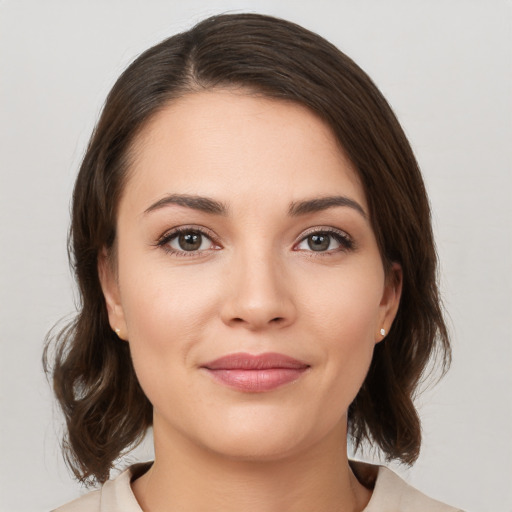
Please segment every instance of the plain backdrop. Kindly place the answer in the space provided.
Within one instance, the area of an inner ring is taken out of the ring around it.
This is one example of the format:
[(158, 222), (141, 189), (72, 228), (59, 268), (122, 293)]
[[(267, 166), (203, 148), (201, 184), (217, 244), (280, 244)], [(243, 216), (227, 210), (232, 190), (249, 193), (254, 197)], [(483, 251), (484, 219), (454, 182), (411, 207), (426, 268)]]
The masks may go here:
[[(512, 2), (495, 0), (227, 1), (87, 0), (0, 0), (0, 299), (1, 381), (0, 512), (46, 511), (84, 492), (71, 479), (59, 454), (60, 419), (41, 368), (41, 354), (44, 336), (53, 323), (74, 312), (73, 286), (67, 262), (66, 245), (70, 195), (79, 163), (107, 92), (120, 72), (145, 48), (213, 13), (245, 11), (268, 13), (293, 20), (331, 40), (370, 74), (391, 104), (410, 139), (424, 173), (431, 199), (441, 267), (442, 290), (453, 337), (454, 363), (446, 379), (423, 395), (420, 405), (425, 441), (420, 459), (412, 469), (396, 468), (407, 480), (430, 495), (473, 512), (512, 511), (512, 169)], [(138, 452), (141, 458), (150, 457), (150, 442)]]

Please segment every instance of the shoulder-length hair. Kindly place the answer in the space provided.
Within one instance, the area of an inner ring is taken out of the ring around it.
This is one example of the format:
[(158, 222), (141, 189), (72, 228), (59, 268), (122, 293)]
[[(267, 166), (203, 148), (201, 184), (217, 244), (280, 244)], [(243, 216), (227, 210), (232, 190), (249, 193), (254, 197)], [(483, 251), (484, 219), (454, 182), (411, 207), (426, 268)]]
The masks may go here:
[[(129, 344), (120, 342), (111, 329), (98, 276), (98, 254), (105, 248), (113, 252), (116, 235), (116, 210), (130, 164), (130, 151), (134, 140), (151, 118), (171, 101), (191, 92), (216, 88), (239, 87), (267, 97), (299, 103), (307, 107), (328, 124), (357, 171), (366, 195), (371, 221), (385, 269), (398, 261), (403, 270), (403, 290), (398, 314), (385, 341), (377, 344), (367, 377), (348, 411), (349, 432), (357, 449), (366, 442), (382, 451), (387, 459), (397, 459), (412, 465), (418, 456), (421, 442), (420, 421), (412, 400), (430, 359), (439, 354), (443, 370), (450, 362), (450, 348), (437, 285), (437, 260), (432, 233), (429, 204), (420, 171), (410, 146), (392, 110), (372, 81), (352, 60), (323, 38), (291, 22), (256, 14), (216, 15), (142, 53), (122, 74), (110, 92), (86, 152), (74, 188), (69, 246), (70, 256), (81, 299), (78, 313), (73, 322), (55, 336), (49, 334), (43, 358), (45, 369), (53, 378), (54, 391), (65, 416), (67, 429), (63, 447), (66, 458), (76, 477), (83, 482), (105, 482), (116, 458), (141, 441), (152, 422), (152, 406), (139, 385), (130, 359)], [(55, 345), (51, 357), (48, 347)]]

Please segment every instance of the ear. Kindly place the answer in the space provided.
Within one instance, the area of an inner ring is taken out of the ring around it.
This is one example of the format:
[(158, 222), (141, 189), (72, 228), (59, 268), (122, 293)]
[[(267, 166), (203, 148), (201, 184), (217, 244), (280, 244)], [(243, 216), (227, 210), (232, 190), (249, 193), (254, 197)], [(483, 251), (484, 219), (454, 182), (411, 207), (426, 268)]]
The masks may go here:
[(377, 325), (376, 342), (382, 341), (390, 330), (398, 310), (399, 306), (402, 289), (403, 276), (401, 264), (393, 263), (390, 269), (387, 273), (385, 285), (380, 305), (379, 306), (379, 324)]
[(117, 334), (120, 339), (127, 340), (127, 329), (120, 296), (119, 286), (114, 264), (111, 259), (106, 248), (103, 248), (98, 256), (98, 274), (106, 305), (111, 328)]

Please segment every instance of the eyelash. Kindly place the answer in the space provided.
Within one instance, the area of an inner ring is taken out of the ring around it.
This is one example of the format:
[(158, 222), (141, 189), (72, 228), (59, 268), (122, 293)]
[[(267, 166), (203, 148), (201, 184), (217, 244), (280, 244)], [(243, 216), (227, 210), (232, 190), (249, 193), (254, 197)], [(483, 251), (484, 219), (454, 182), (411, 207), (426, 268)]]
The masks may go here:
[(207, 250), (199, 251), (182, 251), (174, 249), (169, 245), (170, 242), (181, 234), (195, 233), (205, 237), (211, 241), (215, 245), (219, 246), (212, 233), (204, 228), (195, 226), (183, 226), (178, 228), (173, 229), (161, 236), (155, 245), (162, 248), (166, 253), (180, 257), (196, 257), (202, 253), (207, 252)]
[(340, 252), (349, 252), (355, 250), (355, 245), (354, 241), (346, 232), (330, 227), (316, 227), (305, 232), (296, 246), (305, 241), (309, 237), (313, 235), (326, 235), (333, 238), (340, 244), (339, 248), (326, 251), (315, 251), (311, 250), (306, 252), (310, 253), (310, 257), (322, 257), (331, 256)]
[[(214, 234), (204, 228), (195, 226), (183, 226), (167, 232), (158, 239), (154, 246), (162, 248), (166, 253), (181, 257), (195, 257), (211, 250), (217, 250), (221, 246), (216, 242)], [(330, 256), (337, 253), (353, 251), (355, 248), (355, 244), (352, 238), (348, 234), (343, 231), (332, 228), (328, 228), (316, 227), (305, 233), (294, 247), (305, 241), (309, 237), (313, 235), (326, 235), (335, 239), (341, 245), (337, 249), (325, 251), (319, 251), (295, 249), (297, 251), (311, 252), (310, 257), (321, 257)], [(171, 248), (169, 243), (181, 234), (194, 233), (206, 237), (218, 248), (198, 251), (182, 251)]]

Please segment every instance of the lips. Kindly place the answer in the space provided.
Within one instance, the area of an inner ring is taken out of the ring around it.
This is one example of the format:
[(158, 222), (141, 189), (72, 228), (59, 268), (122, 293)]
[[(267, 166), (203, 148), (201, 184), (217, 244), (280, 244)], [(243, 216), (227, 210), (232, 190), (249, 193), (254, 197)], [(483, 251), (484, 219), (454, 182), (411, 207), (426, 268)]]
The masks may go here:
[(200, 366), (218, 382), (234, 389), (246, 392), (260, 392), (269, 391), (299, 379), (310, 366), (303, 362), (285, 355), (276, 353), (266, 353), (258, 355), (254, 355), (243, 353), (235, 353), (217, 359)]

